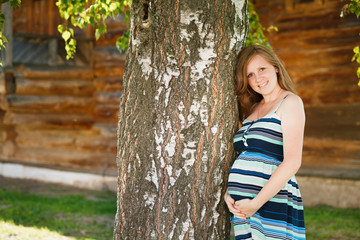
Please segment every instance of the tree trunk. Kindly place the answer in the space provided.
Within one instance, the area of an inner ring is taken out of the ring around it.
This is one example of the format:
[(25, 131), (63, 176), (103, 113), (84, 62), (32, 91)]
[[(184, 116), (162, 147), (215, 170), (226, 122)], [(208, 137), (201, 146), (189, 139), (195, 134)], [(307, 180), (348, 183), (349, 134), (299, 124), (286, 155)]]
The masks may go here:
[(118, 204), (114, 230), (114, 239), (227, 239), (230, 230), (229, 215), (222, 196), (226, 188), (227, 173), (234, 156), (233, 151), (232, 138), (238, 126), (238, 114), (235, 90), (234, 72), (237, 54), (245, 43), (247, 28), (247, 5), (245, 0), (168, 0), (164, 1), (148, 0), (133, 0), (131, 8), (131, 32), (124, 79), (118, 129), (118, 148), (117, 161), (119, 173)]

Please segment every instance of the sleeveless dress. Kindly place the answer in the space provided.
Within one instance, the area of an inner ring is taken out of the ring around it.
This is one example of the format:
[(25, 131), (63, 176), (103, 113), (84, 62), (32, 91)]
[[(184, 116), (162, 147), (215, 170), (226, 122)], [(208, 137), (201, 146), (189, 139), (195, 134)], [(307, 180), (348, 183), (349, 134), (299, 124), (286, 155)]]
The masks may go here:
[[(255, 121), (245, 119), (240, 130), (234, 135), (234, 148), (239, 154), (232, 167), (229, 175), (228, 184), (228, 190), (231, 197), (236, 201), (247, 198), (253, 199), (262, 188), (283, 160), (283, 146), (281, 121), (276, 112), (285, 97), (280, 103), (274, 111)], [(305, 239), (304, 217), (302, 200), (297, 182), (294, 175), (281, 190), (258, 210), (254, 215), (245, 220), (232, 216), (235, 236), (235, 240), (242, 239), (268, 240), (279, 239)]]

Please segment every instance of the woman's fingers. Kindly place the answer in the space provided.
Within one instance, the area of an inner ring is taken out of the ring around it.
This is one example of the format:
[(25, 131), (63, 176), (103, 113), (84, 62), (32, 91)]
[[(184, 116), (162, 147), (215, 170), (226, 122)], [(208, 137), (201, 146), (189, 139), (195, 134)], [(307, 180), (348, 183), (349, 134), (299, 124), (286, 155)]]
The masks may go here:
[(232, 197), (228, 194), (225, 194), (224, 199), (228, 207), (229, 211), (235, 215), (239, 215), (241, 213), (239, 209), (236, 209), (235, 205), (234, 207), (235, 201), (235, 200), (231, 198)]
[(235, 217), (246, 220), (246, 218), (247, 218), (245, 214), (239, 213), (241, 214), (234, 214)]
[(225, 202), (233, 204), (235, 203), (235, 200), (231, 198), (231, 197), (227, 192), (224, 197)]
[(235, 201), (227, 192), (224, 196), (224, 199), (227, 205), (230, 212), (236, 217), (242, 219), (246, 219), (247, 217), (245, 213), (243, 213), (240, 209), (240, 205), (241, 207), (240, 201), (235, 202)]
[(243, 200), (236, 201), (234, 204), (234, 206), (235, 208), (240, 210), (243, 215), (244, 213), (245, 217), (245, 218), (254, 215), (255, 213), (258, 209), (253, 203), (251, 199), (241, 199)]

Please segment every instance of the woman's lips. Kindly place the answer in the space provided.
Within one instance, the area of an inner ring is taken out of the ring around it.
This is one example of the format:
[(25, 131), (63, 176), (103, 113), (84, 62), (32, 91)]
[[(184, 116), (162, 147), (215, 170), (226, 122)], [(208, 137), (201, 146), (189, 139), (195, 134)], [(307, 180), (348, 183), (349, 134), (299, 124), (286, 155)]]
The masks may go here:
[(268, 81), (266, 81), (258, 85), (259, 88), (261, 88), (265, 87), (268, 83)]

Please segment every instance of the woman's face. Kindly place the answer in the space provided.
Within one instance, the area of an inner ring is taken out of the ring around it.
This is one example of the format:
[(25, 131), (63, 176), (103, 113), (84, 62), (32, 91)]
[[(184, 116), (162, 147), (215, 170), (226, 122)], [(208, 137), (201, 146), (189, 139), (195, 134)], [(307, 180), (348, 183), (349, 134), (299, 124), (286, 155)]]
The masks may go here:
[(250, 87), (256, 92), (262, 95), (269, 95), (279, 88), (280, 88), (277, 77), (277, 69), (264, 58), (259, 55), (255, 55), (251, 60), (247, 66), (246, 73)]

